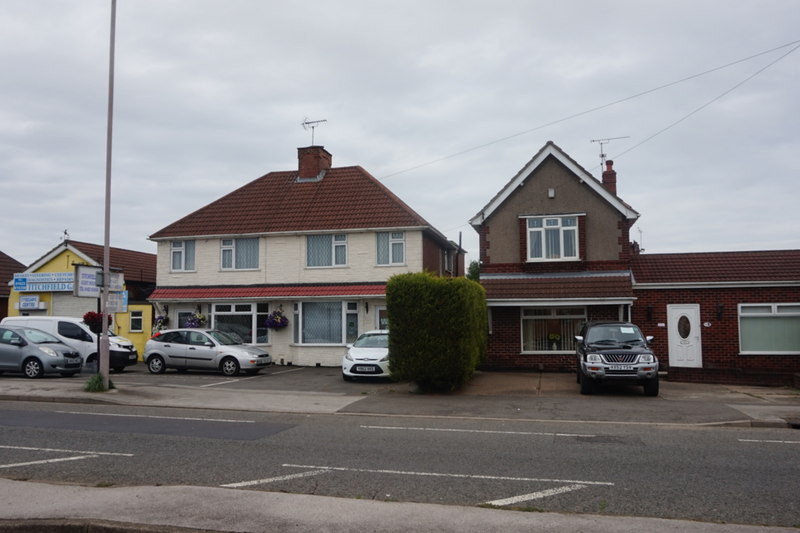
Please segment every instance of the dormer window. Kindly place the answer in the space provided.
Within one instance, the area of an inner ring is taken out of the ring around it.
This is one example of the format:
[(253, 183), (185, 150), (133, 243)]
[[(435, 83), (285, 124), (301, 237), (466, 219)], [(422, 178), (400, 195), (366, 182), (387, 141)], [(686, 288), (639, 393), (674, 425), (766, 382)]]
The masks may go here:
[(547, 217), (533, 217), (527, 218), (527, 258), (528, 262), (545, 261), (554, 261), (575, 260), (579, 259), (578, 216), (549, 216)]

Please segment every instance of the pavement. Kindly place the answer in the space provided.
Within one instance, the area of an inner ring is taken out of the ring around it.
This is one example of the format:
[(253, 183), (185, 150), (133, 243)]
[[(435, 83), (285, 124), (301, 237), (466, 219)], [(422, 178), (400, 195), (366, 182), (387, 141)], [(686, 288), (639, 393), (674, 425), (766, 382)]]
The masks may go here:
[[(799, 389), (670, 382), (662, 378), (659, 397), (643, 397), (640, 387), (611, 387), (589, 397), (579, 395), (574, 374), (478, 372), (467, 386), (455, 393), (444, 395), (413, 394), (408, 385), (392, 383), (360, 389), (337, 383), (337, 388), (325, 390), (302, 390), (301, 379), (267, 390), (251, 388), (228, 389), (156, 383), (146, 380), (117, 383), (117, 389), (99, 394), (82, 391), (86, 379), (0, 379), (0, 401), (34, 401), (296, 413), (343, 415), (378, 415), (402, 417), (438, 417), (503, 420), (552, 421), (580, 424), (620, 423), (650, 425), (715, 426), (800, 429), (800, 393)], [(586, 514), (532, 513), (476, 507), (356, 500), (308, 495), (193, 486), (97, 487), (51, 485), (0, 478), (0, 531), (62, 532), (199, 531), (251, 532), (343, 532), (347, 531), (483, 533), (487, 531), (592, 532), (674, 531), (703, 533), (798, 532), (796, 528), (770, 527)], [(303, 376), (330, 376), (330, 370), (311, 368)], [(215, 503), (198, 507), (197, 501)]]

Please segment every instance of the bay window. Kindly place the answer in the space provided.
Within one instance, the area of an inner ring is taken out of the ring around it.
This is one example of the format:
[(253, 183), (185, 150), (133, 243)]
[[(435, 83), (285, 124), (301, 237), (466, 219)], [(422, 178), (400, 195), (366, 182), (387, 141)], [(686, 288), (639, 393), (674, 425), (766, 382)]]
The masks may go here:
[(522, 334), (522, 352), (575, 352), (575, 337), (586, 320), (586, 308), (555, 307), (557, 308), (536, 307), (532, 308), (523, 308), (521, 312)]
[(269, 331), (264, 324), (269, 313), (269, 304), (265, 303), (216, 303), (212, 307), (213, 328), (235, 335), (245, 343), (252, 344), (265, 344), (269, 342)]
[(358, 335), (358, 302), (326, 301), (318, 302), (301, 302), (295, 305), (295, 342), (302, 344), (345, 344), (354, 341)]

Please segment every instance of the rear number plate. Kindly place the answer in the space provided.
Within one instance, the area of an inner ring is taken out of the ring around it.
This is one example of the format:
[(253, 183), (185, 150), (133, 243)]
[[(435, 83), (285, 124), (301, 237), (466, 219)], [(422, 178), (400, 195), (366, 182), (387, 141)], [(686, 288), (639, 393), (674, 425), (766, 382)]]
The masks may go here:
[(633, 370), (636, 368), (632, 365), (627, 365), (611, 364), (613, 365), (609, 365), (609, 369), (614, 370)]

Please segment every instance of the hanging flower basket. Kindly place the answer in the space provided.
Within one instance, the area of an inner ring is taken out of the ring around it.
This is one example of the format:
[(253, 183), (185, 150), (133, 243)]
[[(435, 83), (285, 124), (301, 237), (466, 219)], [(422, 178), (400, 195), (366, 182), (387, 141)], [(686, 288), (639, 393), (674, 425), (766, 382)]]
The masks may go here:
[(264, 322), (264, 326), (271, 329), (281, 329), (288, 326), (289, 322), (287, 317), (283, 313), (281, 310), (275, 310), (267, 316)]
[(199, 313), (195, 313), (185, 320), (185, 328), (203, 328), (206, 322), (206, 317)]
[(159, 315), (154, 318), (154, 328), (157, 332), (167, 328), (169, 323), (169, 317), (166, 315)]
[[(92, 332), (99, 335), (102, 331), (103, 321), (103, 317), (102, 313), (98, 313), (89, 311), (83, 315), (83, 320)], [(113, 322), (113, 317), (109, 313), (108, 318), (108, 326), (111, 326)]]

